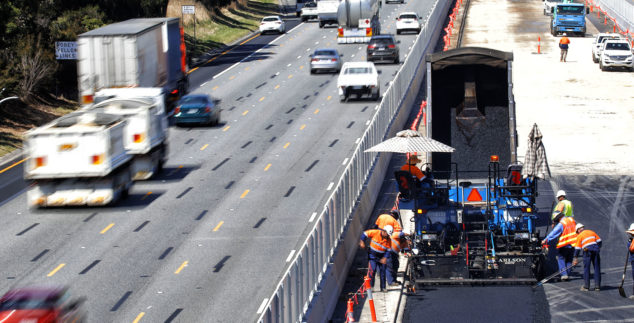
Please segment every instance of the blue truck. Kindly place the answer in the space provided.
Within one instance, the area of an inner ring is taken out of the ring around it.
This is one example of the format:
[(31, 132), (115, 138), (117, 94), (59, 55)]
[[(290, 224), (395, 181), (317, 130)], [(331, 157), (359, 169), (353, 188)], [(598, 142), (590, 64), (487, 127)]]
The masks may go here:
[(586, 30), (586, 22), (585, 17), (589, 12), (589, 8), (582, 3), (562, 3), (554, 4), (551, 9), (552, 16), (550, 24), (551, 35), (556, 36), (561, 33), (573, 34), (577, 34), (581, 36), (585, 36)]

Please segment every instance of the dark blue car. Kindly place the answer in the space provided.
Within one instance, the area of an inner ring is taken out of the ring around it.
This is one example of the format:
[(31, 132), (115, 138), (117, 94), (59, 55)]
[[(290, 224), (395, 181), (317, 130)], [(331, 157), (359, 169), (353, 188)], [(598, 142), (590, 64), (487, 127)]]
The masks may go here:
[(217, 101), (204, 94), (190, 94), (182, 97), (178, 102), (173, 115), (175, 123), (178, 125), (183, 124), (206, 124), (217, 125), (220, 120), (220, 114), (221, 110), (217, 105)]

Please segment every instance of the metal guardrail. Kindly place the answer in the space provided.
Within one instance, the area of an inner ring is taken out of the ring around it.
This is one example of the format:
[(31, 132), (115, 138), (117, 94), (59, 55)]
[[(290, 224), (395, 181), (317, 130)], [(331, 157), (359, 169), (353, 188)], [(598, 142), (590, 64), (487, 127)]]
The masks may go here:
[(272, 295), (266, 300), (258, 311), (258, 322), (302, 322), (312, 302), (319, 294), (322, 281), (328, 274), (329, 267), (335, 262), (333, 258), (353, 217), (353, 212), (358, 203), (359, 198), (369, 178), (371, 171), (379, 159), (377, 153), (364, 153), (365, 150), (385, 140), (403, 103), (404, 98), (410, 89), (413, 79), (425, 65), (421, 64), (437, 25), (445, 20), (450, 1), (436, 0), (427, 17), (425, 25), (421, 30), (410, 52), (405, 59), (403, 65), (386, 91), (375, 113), (349, 161), (332, 194), (320, 214), (316, 217), (312, 230), (290, 263)]
[(630, 31), (630, 32), (634, 32), (634, 3), (629, 1), (619, 0), (594, 0), (604, 10), (617, 20), (617, 22), (624, 30), (626, 29)]

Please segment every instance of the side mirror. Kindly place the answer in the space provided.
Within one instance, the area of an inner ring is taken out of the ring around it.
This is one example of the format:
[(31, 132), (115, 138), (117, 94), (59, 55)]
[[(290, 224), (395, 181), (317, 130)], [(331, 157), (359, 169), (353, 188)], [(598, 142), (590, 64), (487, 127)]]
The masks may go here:
[(551, 13), (555, 14), (553, 13), (555, 13), (555, 9), (553, 6), (551, 9)]
[(215, 104), (213, 105), (219, 105), (221, 101), (220, 99), (214, 99), (211, 101)]
[(397, 40), (396, 43), (399, 44), (402, 42), (399, 40)]
[(382, 74), (382, 70), (377, 70), (377, 74)]
[(397, 21), (400, 19), (398, 17), (394, 19)]

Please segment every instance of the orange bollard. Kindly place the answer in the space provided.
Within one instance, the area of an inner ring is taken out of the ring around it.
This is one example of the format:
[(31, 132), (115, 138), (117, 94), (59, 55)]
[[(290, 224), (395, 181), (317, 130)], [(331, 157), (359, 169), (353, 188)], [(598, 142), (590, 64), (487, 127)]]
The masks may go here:
[(616, 32), (616, 25), (613, 25), (613, 32)]
[(538, 54), (542, 53), (540, 51), (540, 46), (541, 48), (540, 44), (541, 38), (542, 37), (538, 36), (538, 43), (537, 52)]
[(346, 322), (346, 323), (351, 322), (356, 322), (354, 321), (353, 310), (353, 303), (352, 299), (349, 299), (347, 303)]
[(369, 276), (365, 276), (364, 281), (365, 288), (367, 293), (369, 303), (371, 314), (372, 322), (377, 322), (376, 314), (372, 293), (372, 288), (370, 284), (370, 280)]

